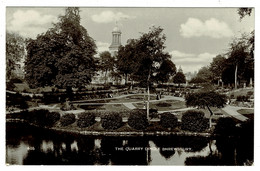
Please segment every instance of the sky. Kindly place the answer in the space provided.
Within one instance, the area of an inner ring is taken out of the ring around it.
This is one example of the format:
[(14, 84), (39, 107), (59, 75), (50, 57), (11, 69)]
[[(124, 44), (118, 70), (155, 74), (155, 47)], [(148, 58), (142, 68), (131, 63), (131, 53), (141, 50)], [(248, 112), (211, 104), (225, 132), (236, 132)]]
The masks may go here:
[[(105, 7), (93, 8), (86, 8), (80, 7), (81, 25), (87, 29), (88, 33), (95, 41), (98, 48), (98, 52), (106, 51), (111, 43), (112, 39), (112, 31), (115, 26), (116, 20), (122, 33), (122, 45), (125, 45), (128, 39), (139, 38), (141, 34), (149, 31), (149, 27), (154, 26), (159, 26), (165, 30), (163, 32), (166, 36), (166, 47), (165, 51), (169, 52), (172, 56), (171, 60), (174, 62), (177, 68), (181, 67), (184, 73), (198, 71), (201, 67), (209, 65), (213, 58), (220, 54), (226, 54), (230, 44), (235, 37), (240, 37), (242, 33), (249, 33), (255, 29), (255, 21), (254, 10), (250, 17), (246, 16), (241, 22), (235, 7), (227, 8), (223, 7), (213, 8), (206, 7), (202, 8), (191, 7), (181, 8), (167, 7), (169, 8), (149, 7), (143, 8), (123, 7), (109, 8)], [(24, 37), (36, 38), (37, 35), (43, 33), (55, 23), (58, 21), (58, 16), (64, 14), (66, 8), (54, 7), (37, 8), (33, 7), (28, 8), (22, 7), (6, 7), (6, 30), (18, 33)]]

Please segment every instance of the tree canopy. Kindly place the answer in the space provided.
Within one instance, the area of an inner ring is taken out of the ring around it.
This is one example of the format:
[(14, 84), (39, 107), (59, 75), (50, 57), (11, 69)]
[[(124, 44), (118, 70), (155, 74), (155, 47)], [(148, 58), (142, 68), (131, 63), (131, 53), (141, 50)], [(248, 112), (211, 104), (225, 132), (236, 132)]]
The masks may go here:
[(25, 54), (25, 40), (19, 34), (15, 33), (7, 32), (6, 35), (6, 78), (9, 79), (12, 77), (12, 72), (15, 68), (15, 64), (16, 64), (21, 61), (21, 60)]
[(181, 69), (179, 69), (179, 70), (173, 78), (173, 83), (179, 84), (180, 85), (182, 83), (186, 83), (186, 78)]
[(127, 84), (128, 78), (129, 75), (133, 74), (136, 69), (137, 65), (136, 54), (135, 52), (137, 40), (135, 39), (130, 39), (126, 42), (128, 43), (124, 46), (120, 46), (116, 57), (116, 67), (119, 73), (123, 73), (125, 77), (126, 84)]
[[(227, 100), (226, 95), (223, 95), (213, 91), (205, 92), (207, 91), (202, 92), (203, 91), (199, 92), (193, 93), (188, 94), (185, 98), (186, 106), (189, 107), (196, 107), (205, 109), (206, 108), (208, 109), (212, 117), (213, 113), (210, 108), (211, 107), (223, 108), (226, 103)], [(211, 126), (211, 116), (210, 118), (210, 128)]]
[(218, 55), (214, 58), (213, 59), (211, 63), (210, 62), (209, 70), (211, 71), (212, 75), (213, 82), (214, 81), (219, 81), (222, 77), (222, 73), (225, 68), (225, 66), (226, 58), (221, 55)]
[(59, 17), (59, 22), (53, 25), (47, 32), (37, 36), (36, 40), (30, 39), (27, 42), (27, 58), (25, 64), (25, 77), (30, 87), (56, 86), (61, 88), (74, 87), (79, 87), (84, 86), (91, 82), (91, 79), (96, 69), (95, 61), (93, 56), (96, 54), (96, 46), (94, 41), (88, 34), (86, 29), (80, 25), (80, 21), (79, 8), (75, 7), (70, 7), (65, 10), (65, 15)]
[[(171, 57), (170, 54), (164, 51), (165, 47), (166, 36), (162, 33), (163, 29), (159, 27), (152, 27), (148, 33), (143, 33), (139, 39), (137, 39), (135, 53), (136, 65), (137, 63), (136, 69), (134, 73), (134, 76), (135, 80), (139, 81), (143, 81), (147, 83), (147, 84), (151, 84), (152, 82), (156, 81), (161, 74), (159, 73), (163, 73), (167, 75), (176, 72), (176, 70), (175, 66), (170, 60)], [(164, 69), (167, 64), (168, 70)], [(163, 67), (160, 66), (165, 66)]]
[(114, 67), (115, 60), (114, 59), (111, 55), (110, 52), (106, 51), (105, 51), (101, 53), (100, 54), (100, 60), (99, 67), (101, 71), (105, 72), (105, 83), (106, 85), (107, 77), (107, 72), (109, 71), (113, 71)]

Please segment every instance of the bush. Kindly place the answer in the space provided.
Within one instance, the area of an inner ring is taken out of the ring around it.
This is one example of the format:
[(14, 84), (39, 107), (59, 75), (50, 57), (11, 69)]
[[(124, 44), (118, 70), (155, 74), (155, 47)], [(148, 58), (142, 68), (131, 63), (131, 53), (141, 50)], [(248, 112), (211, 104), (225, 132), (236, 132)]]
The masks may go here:
[(178, 118), (174, 115), (168, 112), (164, 112), (166, 113), (162, 113), (161, 116), (160, 122), (161, 126), (163, 126), (165, 128), (174, 128), (178, 126)]
[(156, 106), (161, 107), (170, 107), (172, 105), (169, 103), (161, 102), (157, 104), (156, 105)]
[(123, 125), (122, 118), (119, 114), (120, 113), (111, 113), (113, 112), (106, 114), (103, 116), (102, 115), (101, 121), (102, 127), (105, 129), (113, 129), (111, 130), (117, 129)]
[(27, 101), (31, 101), (31, 97), (29, 96), (23, 96), (22, 94), (18, 93), (13, 94), (11, 93), (6, 93), (6, 105), (9, 106), (13, 106), (17, 107), (21, 109), (27, 109), (29, 107)]
[(66, 114), (62, 116), (60, 120), (61, 125), (63, 126), (67, 126), (74, 123), (75, 121), (75, 115), (73, 114)]
[(244, 102), (248, 102), (249, 101), (249, 97), (251, 96), (246, 96), (242, 95), (244, 96), (237, 96), (236, 102), (237, 101)]
[(46, 114), (46, 119), (45, 126), (53, 126), (59, 119), (60, 121), (60, 113), (56, 112), (49, 112), (47, 113)]
[(190, 110), (188, 111), (187, 111), (183, 114), (182, 119), (181, 129), (190, 131), (195, 132), (200, 132), (206, 130), (209, 126), (209, 120), (206, 118), (204, 118), (204, 113), (202, 111)]
[(144, 110), (133, 110), (130, 114), (129, 118), (128, 119), (128, 125), (133, 128), (138, 130), (142, 130), (146, 129), (149, 124), (148, 121), (146, 114), (146, 111)]
[(40, 126), (45, 126), (50, 127), (54, 125), (60, 118), (60, 114), (56, 112), (49, 112), (48, 110), (42, 109), (40, 110), (34, 110), (30, 112), (25, 112), (24, 119), (28, 120), (30, 122)]
[(235, 126), (236, 124), (234, 120), (232, 118), (228, 117), (229, 118), (219, 118), (215, 127), (214, 133), (221, 135), (227, 136), (234, 135), (236, 130), (236, 126)]
[(80, 128), (82, 128), (90, 126), (94, 124), (95, 122), (95, 114), (93, 113), (81, 113), (83, 114), (79, 114), (78, 117), (77, 126)]

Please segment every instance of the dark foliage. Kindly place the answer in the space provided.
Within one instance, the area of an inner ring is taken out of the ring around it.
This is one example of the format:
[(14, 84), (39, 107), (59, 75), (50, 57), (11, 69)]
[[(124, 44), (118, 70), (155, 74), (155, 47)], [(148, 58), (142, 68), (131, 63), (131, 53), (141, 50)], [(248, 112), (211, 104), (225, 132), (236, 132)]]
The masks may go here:
[(164, 113), (162, 113), (161, 116), (160, 123), (163, 127), (168, 128), (174, 128), (178, 126), (178, 120), (176, 116), (168, 112)]
[(156, 104), (156, 106), (161, 107), (170, 107), (171, 105), (171, 104), (163, 102), (159, 102), (161, 103)]
[(25, 112), (24, 115), (24, 119), (28, 120), (28, 121), (37, 125), (42, 126), (50, 127), (54, 125), (60, 118), (60, 114), (56, 112), (49, 112), (48, 110), (42, 109), (40, 110), (34, 110), (29, 112)]
[(190, 131), (195, 132), (199, 132), (203, 131), (207, 129), (209, 125), (209, 120), (206, 118), (204, 118), (204, 113), (202, 111), (190, 110), (188, 111), (187, 111), (183, 114), (182, 119), (181, 129)]
[(55, 23), (52, 28), (48, 29), (45, 33), (38, 35), (36, 39), (28, 39), (26, 48), (27, 52), (27, 55), (25, 63), (25, 78), (31, 88), (39, 87), (43, 87), (47, 85), (65, 88), (80, 87), (88, 85), (91, 81), (93, 75), (96, 70), (96, 62), (94, 58), (96, 51), (96, 46), (94, 40), (89, 36), (87, 31), (80, 23), (79, 7), (67, 7), (64, 15), (59, 17), (58, 23)]
[(62, 116), (60, 120), (61, 127), (62, 126), (67, 126), (74, 123), (76, 121), (75, 116), (74, 114), (66, 114)]
[(236, 101), (243, 102), (248, 102), (249, 101), (249, 97), (251, 96), (245, 95), (247, 96), (241, 95), (239, 97), (238, 95)]
[(207, 156), (200, 156), (190, 157), (186, 158), (185, 163), (185, 165), (193, 165), (200, 166), (198, 165), (203, 166), (201, 165), (206, 166), (221, 165), (225, 165), (225, 162), (224, 161), (219, 159), (219, 156), (215, 155), (209, 155)]
[(81, 128), (87, 127), (93, 125), (95, 122), (95, 114), (93, 113), (83, 113), (78, 115), (77, 126)]
[(133, 110), (130, 114), (129, 118), (128, 119), (128, 125), (133, 128), (138, 130), (142, 130), (146, 129), (149, 124), (148, 121), (145, 110)]
[(6, 93), (6, 105), (8, 106), (12, 106), (17, 107), (21, 109), (27, 109), (28, 107), (27, 101), (30, 101), (31, 99), (31, 97), (29, 96), (23, 96), (22, 94), (18, 93), (14, 94), (10, 93)]
[(211, 92), (200, 92), (188, 94), (185, 99), (186, 100), (186, 104), (189, 108), (189, 106), (195, 107), (197, 106), (201, 108), (212, 107), (222, 108), (226, 102), (226, 95), (223, 95), (213, 91), (209, 91)]
[(235, 135), (236, 130), (236, 126), (235, 126), (236, 124), (234, 120), (232, 118), (228, 117), (229, 118), (219, 118), (215, 127), (214, 133), (215, 132), (217, 134), (224, 136), (228, 136)]
[(122, 126), (123, 122), (122, 121), (122, 117), (118, 114), (120, 113), (112, 113), (112, 112), (107, 114), (103, 116), (102, 115), (101, 121), (102, 127), (106, 129), (111, 130), (117, 129)]

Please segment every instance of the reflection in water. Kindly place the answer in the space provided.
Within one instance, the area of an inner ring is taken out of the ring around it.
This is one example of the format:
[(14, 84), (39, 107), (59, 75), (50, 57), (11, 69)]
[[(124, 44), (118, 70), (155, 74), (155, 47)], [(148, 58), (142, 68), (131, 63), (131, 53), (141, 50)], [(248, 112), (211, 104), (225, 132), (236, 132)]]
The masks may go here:
[[(243, 165), (243, 162), (250, 158), (254, 151), (248, 152), (239, 148), (247, 145), (239, 143), (234, 139), (220, 139), (212, 140), (208, 138), (196, 137), (163, 136), (149, 137), (99, 137), (76, 135), (45, 130), (37, 128), (31, 129), (31, 127), (23, 124), (11, 123), (7, 123), (6, 148), (6, 163), (20, 165)], [(251, 147), (246, 149), (251, 149)]]

